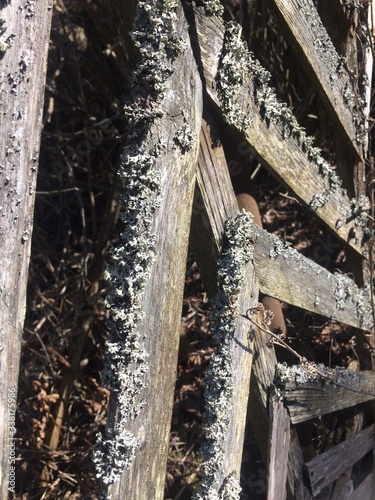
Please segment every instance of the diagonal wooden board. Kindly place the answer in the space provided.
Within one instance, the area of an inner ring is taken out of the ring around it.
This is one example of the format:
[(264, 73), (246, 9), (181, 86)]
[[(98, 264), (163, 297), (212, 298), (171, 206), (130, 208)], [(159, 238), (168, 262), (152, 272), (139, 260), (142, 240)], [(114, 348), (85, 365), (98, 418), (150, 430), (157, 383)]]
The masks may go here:
[[(337, 235), (362, 255), (365, 236), (360, 213), (355, 211), (352, 200), (348, 198), (347, 193), (338, 184), (338, 180), (331, 166), (327, 164), (312, 145), (312, 139), (308, 138), (285, 105), (279, 102), (268, 84), (262, 82), (262, 78), (266, 79), (266, 73), (252, 57), (249, 52), (244, 53), (236, 60), (236, 55), (226, 49), (224, 41), (225, 31), (224, 23), (215, 16), (206, 16), (202, 8), (195, 8), (196, 42), (200, 56), (207, 92), (214, 105), (223, 115), (224, 119), (228, 119), (228, 109), (232, 108), (231, 126), (248, 142), (254, 154), (279, 180), (285, 184), (304, 205)], [(220, 67), (223, 57), (230, 61), (237, 74), (228, 76), (228, 80), (235, 78), (233, 82), (233, 95), (230, 96), (230, 85), (226, 81), (227, 88), (220, 90), (222, 75)], [(256, 94), (264, 96), (271, 96), (261, 110), (254, 96)], [(225, 99), (230, 100), (229, 108)], [(237, 120), (233, 116), (243, 117)], [(247, 67), (247, 60), (252, 62)]]

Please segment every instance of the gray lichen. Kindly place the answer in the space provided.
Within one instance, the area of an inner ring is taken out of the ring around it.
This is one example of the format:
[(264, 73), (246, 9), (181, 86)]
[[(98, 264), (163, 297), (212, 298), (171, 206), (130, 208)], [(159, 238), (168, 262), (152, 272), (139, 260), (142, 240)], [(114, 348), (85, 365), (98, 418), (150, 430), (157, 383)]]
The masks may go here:
[(348, 302), (351, 298), (353, 294), (353, 281), (345, 275), (336, 274), (336, 287), (333, 293), (333, 296), (336, 302), (336, 306), (338, 310), (344, 310), (347, 306)]
[(190, 150), (197, 141), (197, 136), (195, 132), (191, 129), (187, 123), (184, 123), (177, 131), (174, 139), (177, 144), (180, 148), (182, 152), (186, 152)]
[(218, 86), (218, 96), (222, 106), (224, 118), (229, 124), (236, 125), (241, 131), (245, 132), (251, 122), (250, 117), (244, 112), (240, 97), (243, 93), (242, 88), (245, 80), (245, 76), (250, 68), (251, 62), (249, 58), (250, 54), (241, 38), (241, 26), (234, 22), (228, 23), (224, 38), (224, 45), (219, 65)]
[(291, 244), (288, 242), (286, 242), (277, 237), (275, 238), (274, 239), (274, 245), (270, 250), (269, 255), (271, 259), (275, 259), (279, 256), (285, 254), (285, 253), (289, 248), (290, 250)]
[(204, 8), (206, 14), (210, 16), (210, 15), (214, 15), (220, 18), (223, 14), (224, 12), (224, 8), (220, 2), (220, 0), (201, 0), (201, 2)]
[(235, 331), (237, 314), (235, 310), (236, 302), (244, 282), (246, 274), (246, 265), (253, 257), (253, 249), (252, 245), (253, 229), (252, 216), (244, 212), (227, 221), (225, 225), (221, 258), (218, 263), (218, 292), (213, 303), (213, 325), (212, 334), (217, 348), (211, 359), (205, 382), (205, 408), (204, 419), (206, 439), (201, 449), (203, 463), (201, 467), (202, 476), (202, 482), (194, 496), (194, 500), (237, 499), (240, 491), (239, 484), (235, 477), (227, 477), (220, 492), (219, 478), (224, 460), (224, 446), (226, 438), (226, 430), (232, 416), (233, 378), (234, 373), (232, 344)]
[(137, 5), (136, 29), (134, 29), (131, 35), (135, 45), (139, 50), (141, 59), (134, 73), (134, 84), (141, 82), (143, 89), (148, 87), (154, 98), (162, 97), (168, 86), (168, 80), (173, 72), (173, 66), (172, 61), (184, 50), (186, 46), (177, 36), (175, 30), (176, 15), (175, 10), (177, 4), (177, 0), (152, 0), (145, 2), (139, 2)]
[(223, 49), (220, 60), (218, 78), (218, 96), (223, 112), (223, 117), (229, 124), (234, 125), (245, 134), (252, 121), (246, 110), (246, 106), (243, 101), (244, 89), (250, 86), (255, 104), (259, 107), (260, 116), (269, 124), (274, 124), (279, 127), (284, 138), (292, 138), (305, 153), (309, 161), (317, 166), (319, 173), (326, 182), (326, 188), (323, 193), (315, 195), (310, 204), (311, 210), (316, 210), (324, 205), (332, 193), (341, 188), (341, 181), (333, 169), (322, 157), (320, 149), (313, 146), (314, 138), (307, 136), (305, 129), (300, 125), (287, 105), (278, 99), (275, 91), (269, 84), (271, 76), (254, 57), (253, 53), (248, 50), (246, 45), (241, 39), (241, 28), (236, 22), (229, 22), (226, 26)]
[(106, 344), (106, 363), (102, 373), (102, 384), (110, 387), (112, 392), (116, 394), (118, 406), (118, 417), (115, 429), (108, 429), (104, 437), (99, 438), (94, 453), (94, 460), (97, 470), (97, 474), (106, 485), (119, 479), (124, 469), (130, 467), (140, 441), (125, 428), (129, 419), (135, 418), (144, 404), (139, 395), (145, 384), (145, 375), (149, 369), (147, 361), (148, 355), (145, 351), (143, 339), (138, 330), (139, 325), (143, 317), (142, 310), (142, 302), (146, 285), (148, 281), (151, 265), (155, 255), (154, 249), (156, 237), (150, 233), (153, 214), (160, 202), (160, 176), (155, 166), (156, 151), (149, 153), (128, 145), (122, 156), (119, 174), (124, 187), (121, 198), (124, 208), (120, 216), (126, 228), (121, 235), (121, 242), (112, 252), (112, 263), (108, 268), (105, 275), (108, 283), (108, 293), (105, 304), (112, 314), (108, 323), (110, 337)]
[(324, 384), (327, 380), (331, 382), (343, 385), (354, 386), (358, 380), (358, 372), (340, 367), (331, 368), (327, 367), (323, 364), (316, 364), (307, 362), (304, 364), (289, 366), (285, 363), (279, 363), (276, 365), (274, 381), (277, 386), (283, 388), (289, 383), (290, 384), (302, 385), (308, 383), (315, 383)]
[(115, 424), (107, 426), (104, 437), (99, 434), (93, 455), (97, 475), (106, 486), (118, 481), (124, 470), (130, 466), (141, 443), (139, 438), (127, 429), (129, 420), (134, 419), (146, 403), (142, 399), (142, 390), (145, 386), (146, 376), (149, 369), (145, 340), (140, 332), (140, 324), (143, 318), (142, 308), (146, 286), (149, 280), (151, 265), (155, 257), (156, 236), (152, 232), (153, 216), (161, 201), (161, 176), (157, 162), (158, 157), (163, 149), (163, 144), (155, 142), (150, 128), (156, 118), (162, 115), (159, 104), (168, 86), (169, 78), (173, 71), (173, 60), (183, 47), (179, 42), (175, 33), (176, 14), (174, 10), (176, 2), (168, 0), (138, 2), (135, 24), (136, 28), (132, 36), (142, 55), (141, 61), (134, 74), (134, 101), (124, 107), (125, 116), (132, 131), (131, 139), (122, 154), (118, 174), (122, 184), (120, 199), (123, 209), (120, 216), (124, 227), (119, 244), (112, 250), (111, 263), (106, 272), (108, 287), (106, 305), (110, 312), (108, 327), (110, 335), (106, 345), (106, 362), (102, 374), (103, 384), (111, 389), (111, 397), (115, 398), (117, 409)]
[[(314, 46), (319, 54), (320, 64), (325, 68), (330, 77), (330, 82), (332, 87), (337, 85), (340, 80), (340, 76), (344, 73), (344, 68), (346, 63), (345, 59), (339, 56), (333, 43), (321, 20), (313, 1), (314, 0), (299, 0), (299, 6), (308, 24), (313, 36)], [(361, 104), (358, 99), (351, 84), (347, 82), (342, 90), (343, 101), (349, 111), (356, 129), (356, 141), (361, 144), (364, 142), (364, 122), (361, 110)]]
[(14, 37), (15, 39), (15, 34), (13, 34), (5, 35), (6, 29), (5, 19), (0, 18), (0, 59), (4, 56), (5, 52), (11, 47)]
[(344, 220), (348, 223), (352, 223), (349, 237), (353, 238), (357, 241), (357, 234), (361, 234), (362, 238), (369, 239), (373, 235), (372, 222), (368, 212), (371, 207), (370, 199), (365, 195), (361, 195), (357, 198), (352, 198), (349, 202), (340, 209)]

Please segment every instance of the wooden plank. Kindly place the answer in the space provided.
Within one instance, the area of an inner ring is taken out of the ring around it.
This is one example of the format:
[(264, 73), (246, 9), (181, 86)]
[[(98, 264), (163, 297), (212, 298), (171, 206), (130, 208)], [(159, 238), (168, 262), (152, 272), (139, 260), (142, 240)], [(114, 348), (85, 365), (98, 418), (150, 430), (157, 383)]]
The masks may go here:
[[(217, 293), (217, 258), (221, 245), (222, 232), (224, 228), (225, 221), (240, 213), (231, 185), (228, 170), (219, 166), (217, 162), (226, 162), (221, 148), (213, 148), (212, 141), (212, 128), (205, 120), (202, 124), (199, 159), (198, 163), (197, 184), (206, 188), (197, 192), (193, 209), (191, 235), (191, 239), (195, 252), (198, 265), (202, 271), (205, 286), (211, 296)], [(215, 444), (211, 438), (204, 446), (207, 454), (207, 445), (223, 451), (223, 460), (210, 456), (210, 462), (214, 464), (209, 469), (215, 468), (214, 488), (216, 492), (224, 488), (229, 477), (239, 478), (241, 466), (244, 435), (245, 430), (247, 401), (249, 396), (250, 378), (252, 363), (252, 344), (251, 325), (243, 318), (238, 317), (235, 335), (231, 341), (230, 349), (233, 357), (233, 378), (232, 383), (235, 388), (230, 405), (230, 418), (225, 429), (224, 435), (217, 436), (221, 441)], [(258, 289), (252, 264), (249, 263), (246, 269), (247, 276), (239, 297), (238, 308), (253, 307), (258, 299)], [(213, 494), (204, 472), (200, 493), (205, 494)], [(205, 461), (201, 469), (205, 472)]]
[[(284, 400), (287, 407), (293, 424), (305, 421), (322, 415), (354, 406), (375, 399), (375, 372), (371, 370), (359, 372), (348, 370), (327, 370), (324, 377), (299, 365), (289, 367), (277, 364), (276, 378), (285, 389), (285, 395)], [(320, 372), (324, 372), (324, 367), (317, 366)]]
[(374, 472), (370, 472), (362, 482), (349, 496), (347, 500), (363, 500), (372, 499), (374, 494), (375, 488), (375, 479)]
[[(140, 23), (138, 34), (140, 45), (147, 44), (147, 50), (142, 57), (134, 90), (135, 100), (127, 110), (129, 120), (134, 120), (132, 134), (124, 148), (119, 169), (122, 186), (121, 200), (125, 208), (120, 216), (124, 227), (119, 244), (112, 252), (112, 263), (108, 270), (109, 291), (106, 297), (111, 319), (109, 326), (110, 338), (107, 344), (107, 359), (103, 374), (103, 381), (111, 390), (105, 434), (96, 444), (94, 458), (98, 474), (102, 481), (102, 497), (115, 499), (132, 498), (161, 500), (164, 495), (165, 472), (168, 453), (178, 351), (181, 314), (191, 212), (192, 208), (202, 111), (202, 86), (188, 38), (188, 27), (180, 3), (166, 15), (164, 1), (148, 6), (138, 3)], [(180, 48), (172, 62), (165, 50), (165, 38), (174, 37), (183, 44), (173, 45), (173, 54)], [(153, 15), (161, 19), (157, 27), (152, 23)], [(127, 5), (119, 1), (118, 5), (126, 14)], [(164, 37), (155, 47), (152, 42), (160, 37)], [(152, 68), (156, 58), (159, 64)]]
[(26, 303), (26, 295), (36, 186), (48, 48), (53, 3), (49, 0), (30, 2), (24, 0), (1, 1), (1, 16), (0, 27), (1, 33), (0, 56), (1, 75), (0, 80), (1, 93), (0, 136), (0, 212), (1, 216), (0, 233), (0, 372), (1, 380), (0, 403), (0, 499), (15, 495), (16, 478), (15, 473), (16, 449), (15, 433), (19, 363)]
[(306, 464), (306, 469), (308, 473), (313, 496), (319, 494), (325, 486), (330, 484), (357, 462), (367, 453), (373, 448), (374, 440), (374, 425), (371, 425), (359, 433), (324, 453), (314, 458)]
[(279, 238), (259, 228), (255, 228), (254, 261), (260, 288), (262, 292), (285, 302), (332, 319), (367, 331), (373, 328), (372, 306), (369, 288), (358, 288), (354, 281), (344, 275), (331, 273), (287, 245)]
[(205, 111), (206, 120), (202, 124), (198, 162), (197, 182), (192, 214), (192, 230), (190, 238), (197, 257), (207, 293), (211, 297), (215, 296), (217, 288), (217, 261), (221, 245), (221, 236), (223, 232), (225, 221), (239, 212), (238, 204), (235, 197), (227, 167), (223, 149), (213, 138), (214, 132), (210, 125), (213, 121), (212, 117)]
[(286, 496), (286, 487), (288, 464), (288, 459), (290, 439), (290, 419), (287, 411), (282, 402), (273, 397), (271, 406), (270, 425), (269, 448), (267, 475), (267, 482), (268, 486), (267, 493), (267, 500), (285, 500)]
[(288, 497), (287, 495), (288, 500), (293, 500), (297, 499), (304, 500), (311, 500), (312, 498), (311, 494), (305, 484), (303, 471), (304, 465), (303, 457), (296, 429), (291, 429), (290, 446), (288, 460), (288, 478), (287, 476), (288, 484)]
[[(283, 243), (281, 239), (254, 225), (254, 264), (261, 292), (293, 305), (367, 331), (372, 329), (372, 309), (369, 289), (359, 289), (353, 281), (345, 275), (333, 274)], [(234, 213), (237, 202), (234, 196), (223, 150), (220, 146), (212, 147), (213, 141), (209, 131), (202, 130), (197, 180), (199, 188), (196, 192), (193, 210), (193, 217), (196, 230), (191, 236), (193, 245), (199, 253), (202, 273), (207, 291), (213, 296), (216, 285), (216, 264), (208, 257), (213, 251), (217, 256), (220, 243), (219, 235), (222, 230), (222, 221)]]
[[(256, 399), (251, 400), (253, 404), (259, 406), (259, 408), (251, 409), (249, 413), (251, 420), (251, 424), (254, 430), (263, 459), (267, 458), (267, 464), (269, 449), (265, 450), (264, 435), (269, 425), (257, 420), (257, 416), (262, 414), (267, 416), (268, 396), (274, 384), (275, 369), (277, 362), (274, 346), (268, 347), (268, 342), (267, 335), (258, 329), (256, 329), (254, 345), (254, 351), (253, 372), (257, 386)], [(290, 440), (287, 467), (287, 499), (293, 499), (310, 500), (311, 496), (308, 490), (304, 485), (303, 472), (304, 461), (296, 430), (291, 428), (290, 435)]]
[(315, 215), (343, 240), (353, 247), (357, 252), (361, 253), (364, 239), (365, 219), (364, 210), (368, 208), (365, 201), (357, 209), (348, 197), (332, 167), (323, 160), (318, 149), (312, 146), (313, 139), (308, 137), (286, 106), (278, 101), (274, 92), (267, 84), (269, 76), (242, 44), (238, 30), (232, 23), (224, 41), (225, 29), (221, 21), (215, 17), (207, 17), (201, 8), (194, 9), (198, 43), (207, 92), (216, 108), (220, 110), (224, 117), (248, 143), (256, 157), (279, 179), (290, 188), (296, 197)]
[(345, 138), (345, 142), (356, 154), (358, 159), (362, 159), (361, 146), (364, 140), (364, 122), (359, 105), (356, 90), (344, 64), (337, 52), (320, 18), (312, 0), (272, 0), (282, 19), (293, 44), (300, 56), (301, 63), (307, 68), (307, 72), (317, 88), (320, 95), (335, 124)]

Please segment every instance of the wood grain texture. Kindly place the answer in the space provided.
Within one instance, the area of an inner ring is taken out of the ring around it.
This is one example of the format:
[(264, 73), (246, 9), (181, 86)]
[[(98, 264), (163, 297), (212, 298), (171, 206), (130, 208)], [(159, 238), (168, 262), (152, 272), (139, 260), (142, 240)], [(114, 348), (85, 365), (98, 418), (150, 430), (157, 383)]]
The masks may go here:
[(370, 472), (358, 487), (348, 496), (348, 500), (359, 500), (372, 499), (372, 495), (374, 494), (375, 488), (375, 477), (374, 472)]
[[(268, 418), (267, 409), (269, 406), (269, 395), (273, 389), (274, 380), (277, 361), (275, 350), (273, 346), (269, 348), (268, 343), (267, 335), (257, 328), (254, 343), (254, 358), (253, 365), (252, 384), (256, 384), (255, 397), (251, 394), (251, 402), (255, 408), (249, 408), (249, 414), (262, 456), (265, 463), (269, 462), (269, 455), (268, 442), (265, 438), (265, 433), (270, 433), (270, 424), (267, 418), (267, 424), (259, 420), (259, 417)], [(286, 487), (288, 500), (299, 498), (308, 500), (312, 498), (304, 484), (303, 471), (303, 457), (296, 430), (290, 429), (289, 451), (287, 461), (287, 480)]]
[[(225, 219), (235, 214), (238, 206), (232, 187), (224, 154), (221, 146), (217, 142), (217, 137), (214, 130), (207, 124), (203, 123), (197, 176), (197, 190), (193, 210), (191, 239), (199, 268), (201, 269), (206, 289), (210, 291), (211, 297), (216, 291), (216, 261), (219, 253), (220, 243), (219, 235), (222, 230)], [(266, 346), (267, 338), (262, 332), (256, 330), (254, 345), (249, 345), (255, 354), (253, 362), (255, 379), (259, 390), (254, 398), (250, 395), (252, 405), (257, 406), (249, 409), (252, 426), (257, 427), (258, 441), (262, 449), (262, 454), (265, 459), (268, 455), (267, 442), (268, 424), (259, 421), (257, 416), (261, 415), (267, 418), (268, 393), (274, 381), (275, 366), (277, 362), (274, 349)], [(294, 498), (294, 493), (303, 494), (303, 498), (309, 498), (309, 494), (303, 484), (302, 471), (301, 450), (298, 443), (298, 438), (294, 435), (293, 446), (289, 451), (288, 468), (288, 498)], [(244, 392), (239, 410), (241, 419), (246, 411), (244, 404), (249, 395)], [(242, 379), (243, 388), (249, 387), (246, 374), (246, 380)], [(238, 450), (233, 459), (238, 460)], [(256, 284), (252, 292), (256, 292)], [(230, 471), (230, 467), (226, 466), (226, 470)]]
[(309, 461), (306, 465), (306, 469), (308, 473), (312, 492), (314, 496), (320, 493), (324, 487), (330, 484), (335, 480), (349, 468), (362, 458), (366, 453), (372, 449), (374, 440), (374, 424), (359, 433), (339, 444), (333, 448)]
[(354, 86), (346, 68), (336, 51), (325, 28), (322, 23), (312, 0), (272, 0), (275, 6), (291, 39), (293, 45), (300, 55), (301, 64), (305, 66), (308, 74), (314, 83), (334, 122), (334, 126), (340, 130), (345, 139), (345, 144), (356, 153), (358, 160), (362, 154), (360, 144), (357, 140), (357, 128), (359, 124), (365, 125), (358, 109), (348, 104), (349, 100), (346, 96), (351, 95), (355, 103), (356, 99)]
[(343, 275), (331, 273), (293, 249), (287, 246), (278, 237), (259, 228), (255, 228), (254, 258), (255, 270), (259, 281), (260, 291), (285, 302), (335, 320), (367, 331), (373, 329), (373, 320), (371, 310), (371, 298), (365, 289), (358, 288), (353, 280)]
[[(234, 126), (251, 148), (253, 153), (272, 174), (287, 186), (302, 203), (308, 208), (313, 205), (317, 195), (326, 196), (326, 203), (310, 212), (317, 217), (345, 242), (362, 255), (362, 243), (364, 239), (363, 229), (355, 217), (350, 216), (352, 206), (345, 190), (339, 187), (333, 191), (329, 178), (321, 173), (321, 168), (318, 163), (310, 160), (307, 154), (292, 136), (286, 136), (285, 132), (281, 126), (273, 122), (268, 123), (262, 116), (259, 107), (254, 100), (254, 87), (251, 75), (243, 72), (241, 90), (232, 98), (243, 115), (248, 117), (251, 123), (242, 133), (239, 127)], [(220, 99), (218, 91), (219, 71), (219, 64), (224, 45), (224, 26), (219, 19), (212, 17), (206, 17), (202, 9), (196, 8), (195, 13), (196, 35), (200, 53), (207, 92), (217, 109), (223, 112), (223, 104)]]
[(48, 46), (52, 11), (52, 2), (45, 0), (31, 3), (25, 0), (15, 0), (5, 5), (2, 1), (1, 16), (3, 33), (0, 60), (1, 73), (0, 80), (1, 91), (0, 140), (0, 211), (1, 217), (0, 234), (0, 372), (2, 389), (0, 393), (0, 497), (4, 499), (8, 498), (9, 467), (14, 469), (15, 463), (7, 460), (14, 444), (14, 437), (11, 432), (15, 424), (15, 415), (20, 353), (26, 302), (26, 293), (31, 237), (33, 225), (33, 213), (38, 162)]
[[(193, 211), (191, 235), (191, 240), (194, 248), (198, 266), (202, 271), (205, 286), (212, 298), (216, 292), (216, 262), (220, 250), (222, 233), (225, 221), (240, 212), (231, 184), (223, 151), (220, 145), (213, 146), (213, 136), (214, 132), (210, 124), (205, 120), (202, 124), (200, 150), (198, 161), (197, 184), (197, 191)], [(249, 322), (238, 316), (235, 336), (232, 342), (235, 369), (233, 384), (235, 388), (232, 404), (232, 417), (228, 426), (223, 444), (225, 455), (224, 463), (220, 472), (218, 491), (229, 474), (233, 473), (239, 479), (242, 459), (242, 453), (246, 419), (247, 404), (250, 386), (250, 377), (252, 366), (252, 328)], [(253, 307), (258, 299), (258, 288), (252, 263), (248, 263), (246, 282), (240, 294), (238, 305), (240, 309)], [(206, 119), (210, 119), (206, 114)]]
[(269, 453), (267, 475), (268, 490), (267, 488), (267, 500), (285, 500), (286, 496), (286, 488), (288, 464), (288, 459), (290, 439), (290, 419), (287, 411), (282, 402), (274, 399), (272, 402), (272, 406), (270, 418)]
[(310, 382), (299, 384), (288, 382), (285, 386), (285, 403), (288, 409), (292, 423), (302, 422), (319, 416), (337, 411), (357, 405), (361, 403), (375, 399), (375, 371), (370, 371), (355, 372), (351, 382), (349, 378), (343, 383), (346, 387), (335, 384), (325, 379), (315, 382)]
[[(164, 146), (155, 160), (161, 175), (161, 204), (153, 216), (152, 233), (157, 235), (156, 255), (146, 287), (143, 302), (144, 317), (139, 327), (140, 335), (144, 340), (144, 348), (148, 356), (149, 369), (146, 375), (145, 386), (140, 396), (146, 403), (137, 416), (128, 422), (129, 431), (141, 440), (141, 444), (129, 469), (124, 471), (119, 482), (112, 484), (107, 493), (116, 499), (162, 500), (164, 493), (165, 472), (167, 460), (177, 363), (184, 281), (190, 222), (193, 199), (202, 111), (202, 87), (188, 39), (188, 28), (182, 9), (179, 5), (176, 26), (177, 36), (185, 40), (186, 48), (174, 63), (174, 71), (168, 82), (168, 88), (160, 106), (161, 116), (156, 118), (147, 137), (151, 142), (144, 146), (151, 147), (163, 142)], [(186, 122), (197, 138), (187, 151), (183, 152), (174, 139), (177, 132)], [(118, 418), (116, 398), (111, 396), (108, 412), (108, 426), (114, 426)]]

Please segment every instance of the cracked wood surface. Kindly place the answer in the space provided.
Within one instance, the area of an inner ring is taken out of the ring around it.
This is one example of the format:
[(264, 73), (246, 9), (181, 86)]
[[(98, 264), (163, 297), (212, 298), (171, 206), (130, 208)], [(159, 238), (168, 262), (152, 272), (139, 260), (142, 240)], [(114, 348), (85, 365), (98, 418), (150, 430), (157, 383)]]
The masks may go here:
[(12, 432), (16, 407), (19, 364), (24, 317), (26, 308), (26, 292), (33, 220), (33, 214), (38, 163), (48, 45), (52, 12), (52, 3), (48, 0), (42, 0), (32, 3), (25, 0), (15, 0), (10, 3), (2, 2), (1, 10), (2, 32), (2, 45), (0, 55), (1, 76), (0, 81), (1, 91), (0, 146), (0, 211), (1, 215), (0, 238), (0, 305), (1, 315), (0, 338), (0, 371), (2, 387), (0, 394), (0, 441), (1, 445), (0, 466), (0, 498), (8, 498), (9, 475), (10, 466), (14, 469), (15, 462), (9, 463), (11, 445), (15, 441)]

